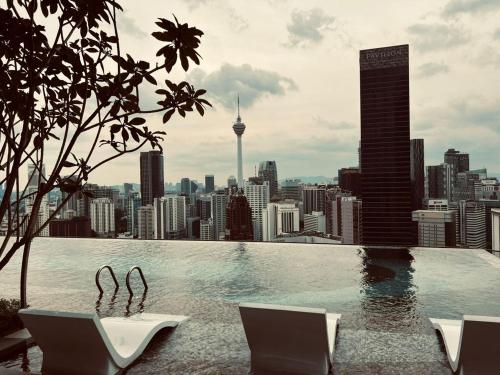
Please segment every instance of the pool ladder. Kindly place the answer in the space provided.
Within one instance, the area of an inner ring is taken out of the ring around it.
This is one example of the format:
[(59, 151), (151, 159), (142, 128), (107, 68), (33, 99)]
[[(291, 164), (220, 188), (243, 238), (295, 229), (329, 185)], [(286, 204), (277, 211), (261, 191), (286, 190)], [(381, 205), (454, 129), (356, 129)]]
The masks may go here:
[[(108, 269), (114, 282), (115, 286), (114, 294), (116, 294), (119, 289), (119, 284), (116, 277), (114, 272), (111, 266), (107, 265), (102, 265), (96, 273), (95, 280), (96, 284), (101, 296), (103, 295), (104, 291), (100, 283), (100, 274), (104, 269)], [(126, 285), (129, 292), (130, 297), (132, 297), (134, 293), (130, 285), (130, 276), (133, 271), (136, 270), (138, 271), (144, 286), (144, 294), (148, 289), (148, 285), (144, 276), (142, 269), (138, 266), (132, 266), (128, 272), (126, 278)]]

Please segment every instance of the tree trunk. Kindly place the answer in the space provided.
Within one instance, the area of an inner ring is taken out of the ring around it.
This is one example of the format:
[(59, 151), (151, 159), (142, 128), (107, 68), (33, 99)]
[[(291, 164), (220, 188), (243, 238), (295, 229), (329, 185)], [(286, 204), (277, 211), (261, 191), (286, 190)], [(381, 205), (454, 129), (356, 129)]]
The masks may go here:
[(27, 282), (28, 266), (29, 256), (31, 245), (31, 241), (28, 241), (24, 246), (23, 253), (21, 269), (20, 282), (20, 300), (21, 308), (28, 308), (27, 297)]

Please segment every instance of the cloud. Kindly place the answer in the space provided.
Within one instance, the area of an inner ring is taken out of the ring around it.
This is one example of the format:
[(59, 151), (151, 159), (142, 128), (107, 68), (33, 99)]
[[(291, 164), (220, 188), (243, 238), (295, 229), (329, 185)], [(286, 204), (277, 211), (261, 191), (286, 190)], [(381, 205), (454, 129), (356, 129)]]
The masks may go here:
[(412, 44), (414, 44), (418, 50), (425, 52), (447, 49), (459, 46), (464, 44), (469, 40), (469, 36), (459, 27), (454, 25), (441, 24), (437, 23), (431, 24), (425, 24), (419, 23), (411, 26), (407, 29), (412, 40)]
[(184, 0), (190, 10), (196, 9), (197, 8), (208, 3), (211, 0)]
[(500, 40), (500, 28), (498, 28), (494, 31), (493, 36), (493, 38), (496, 40)]
[(258, 100), (263, 97), (272, 95), (279, 96), (283, 96), (288, 91), (297, 90), (297, 86), (292, 79), (282, 76), (275, 72), (254, 68), (248, 64), (237, 66), (225, 63), (220, 69), (209, 74), (199, 69), (194, 70), (189, 76), (188, 80), (192, 82), (196, 88), (203, 88), (207, 90), (207, 95), (221, 104), (227, 109), (235, 109), (235, 96), (239, 93), (242, 107), (250, 107)]
[(330, 121), (325, 119), (320, 116), (314, 116), (313, 119), (316, 123), (316, 124), (325, 129), (332, 130), (350, 130), (357, 129), (356, 125), (352, 123), (344, 121)]
[(428, 78), (433, 76), (436, 75), (449, 72), (449, 66), (443, 63), (434, 63), (430, 62), (432, 63), (426, 63), (418, 67), (418, 71), (417, 76), (423, 78)]
[(334, 17), (326, 15), (322, 9), (318, 8), (314, 8), (308, 11), (301, 11), (295, 10), (291, 16), (291, 22), (286, 26), (289, 33), (289, 40), (287, 45), (291, 47), (300, 46), (304, 46), (310, 44), (319, 43), (324, 37), (324, 32), (328, 30), (332, 30), (335, 19)]
[(138, 27), (133, 19), (129, 17), (126, 14), (122, 14), (119, 21), (120, 28), (123, 32), (132, 36), (136, 38), (143, 38), (148, 36), (148, 34)]
[(442, 13), (446, 17), (454, 16), (459, 15), (465, 13), (471, 13), (471, 14), (484, 12), (493, 11), (500, 9), (500, 2), (497, 0), (450, 0), (446, 5)]

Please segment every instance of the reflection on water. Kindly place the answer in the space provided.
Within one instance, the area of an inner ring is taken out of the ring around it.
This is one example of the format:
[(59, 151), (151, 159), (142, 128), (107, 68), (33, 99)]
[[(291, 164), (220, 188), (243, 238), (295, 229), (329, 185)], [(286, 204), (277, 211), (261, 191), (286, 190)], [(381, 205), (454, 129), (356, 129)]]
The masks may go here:
[(362, 261), (360, 288), (362, 296), (360, 303), (362, 312), (361, 317), (364, 321), (365, 329), (400, 329), (414, 324), (415, 310), (417, 302), (416, 287), (413, 282), (413, 276), (414, 270), (413, 265), (414, 259), (409, 250), (360, 249), (360, 254)]
[[(128, 317), (135, 314), (144, 312), (145, 308), (145, 303), (147, 295), (147, 291), (144, 291), (142, 297), (139, 299), (132, 296), (129, 297), (128, 302), (126, 306), (125, 316)], [(138, 299), (139, 301), (136, 308), (131, 310), (130, 308), (132, 304), (136, 305), (135, 304)]]

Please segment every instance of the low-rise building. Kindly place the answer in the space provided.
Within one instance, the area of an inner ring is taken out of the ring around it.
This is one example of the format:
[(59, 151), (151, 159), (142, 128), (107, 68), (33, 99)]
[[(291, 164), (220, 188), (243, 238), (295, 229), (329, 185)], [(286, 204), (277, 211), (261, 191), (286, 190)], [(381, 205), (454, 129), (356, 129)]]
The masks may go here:
[(452, 247), (456, 246), (456, 212), (449, 210), (418, 210), (412, 212), (412, 220), (418, 222), (418, 245), (425, 247)]

